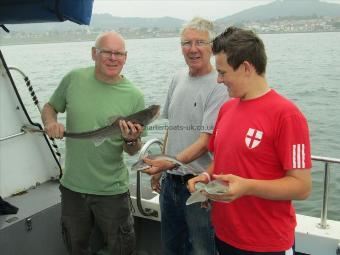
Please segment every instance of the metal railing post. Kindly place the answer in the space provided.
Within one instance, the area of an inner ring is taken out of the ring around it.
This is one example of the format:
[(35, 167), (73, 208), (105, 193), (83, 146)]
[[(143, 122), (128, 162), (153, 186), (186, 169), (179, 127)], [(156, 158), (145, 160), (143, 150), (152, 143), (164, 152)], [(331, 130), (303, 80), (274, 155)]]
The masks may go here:
[(330, 172), (329, 163), (327, 162), (325, 162), (325, 171), (323, 181), (323, 194), (322, 201), (321, 218), (321, 222), (319, 223), (319, 227), (323, 229), (326, 229), (328, 225), (327, 226), (327, 221), (328, 203), (329, 183), (330, 177)]
[(327, 157), (315, 156), (312, 155), (312, 160), (322, 162), (324, 163), (324, 170), (323, 191), (322, 207), (321, 212), (321, 222), (317, 224), (319, 228), (324, 229), (328, 228), (329, 227), (327, 223), (328, 203), (329, 192), (330, 178), (330, 165), (331, 163), (340, 164), (340, 159)]
[(330, 170), (329, 163), (327, 162), (325, 162), (324, 176), (323, 195), (322, 205), (321, 216), (321, 222), (319, 223), (319, 227), (323, 229), (325, 229), (328, 227), (327, 222), (328, 204), (329, 185), (330, 177)]

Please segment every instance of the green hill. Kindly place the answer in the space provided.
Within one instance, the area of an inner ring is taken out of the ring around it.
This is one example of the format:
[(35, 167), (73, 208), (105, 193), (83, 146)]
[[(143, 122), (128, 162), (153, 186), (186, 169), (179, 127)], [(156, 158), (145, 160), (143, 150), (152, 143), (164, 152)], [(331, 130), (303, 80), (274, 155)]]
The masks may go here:
[(334, 17), (340, 17), (340, 4), (322, 2), (318, 0), (278, 0), (266, 5), (259, 6), (245, 10), (236, 14), (219, 19), (215, 22), (228, 25), (236, 23), (251, 21), (259, 21), (282, 18), (290, 18), (313, 17), (321, 17), (325, 16)]

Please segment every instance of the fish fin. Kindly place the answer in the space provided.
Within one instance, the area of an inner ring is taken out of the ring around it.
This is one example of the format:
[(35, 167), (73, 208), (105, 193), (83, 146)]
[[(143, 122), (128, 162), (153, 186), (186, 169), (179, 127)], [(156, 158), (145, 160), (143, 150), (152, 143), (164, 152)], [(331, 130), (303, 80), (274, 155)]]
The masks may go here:
[(189, 198), (187, 199), (186, 204), (186, 205), (190, 205), (194, 203), (201, 202), (203, 202), (207, 200), (207, 197), (203, 195), (202, 194), (199, 190), (194, 192), (193, 192)]
[(146, 166), (139, 166), (131, 167), (131, 171), (142, 171), (147, 169), (151, 167), (148, 165), (144, 165)]
[(97, 147), (103, 144), (104, 142), (108, 137), (100, 137), (102, 136), (94, 138), (93, 137), (93, 141), (96, 148)]
[[(131, 167), (131, 171), (142, 171), (147, 169), (151, 167), (151, 166), (145, 163), (143, 159), (139, 159), (138, 161), (134, 163)], [(147, 152), (145, 155), (146, 157), (150, 155)]]
[(141, 160), (138, 160), (138, 161), (134, 163), (131, 167), (131, 171), (139, 171), (144, 170), (143, 164), (142, 164)]
[[(93, 137), (89, 137), (89, 139), (91, 139), (94, 143), (95, 147), (97, 147), (104, 143), (104, 142), (106, 139), (110, 139), (111, 136), (107, 136), (98, 134)], [(101, 128), (103, 128), (97, 124), (95, 126), (94, 124), (93, 130), (97, 130)]]
[(178, 172), (185, 174), (189, 174), (198, 175), (198, 172), (192, 167), (191, 166), (182, 164), (183, 165), (179, 165), (178, 168)]
[(121, 118), (123, 117), (119, 116), (112, 116), (110, 117), (109, 117), (107, 121), (107, 125), (111, 125), (116, 121)]
[(41, 133), (45, 133), (45, 131), (37, 128), (35, 127), (31, 127), (24, 125), (21, 127), (21, 131), (29, 133), (34, 133), (36, 132)]

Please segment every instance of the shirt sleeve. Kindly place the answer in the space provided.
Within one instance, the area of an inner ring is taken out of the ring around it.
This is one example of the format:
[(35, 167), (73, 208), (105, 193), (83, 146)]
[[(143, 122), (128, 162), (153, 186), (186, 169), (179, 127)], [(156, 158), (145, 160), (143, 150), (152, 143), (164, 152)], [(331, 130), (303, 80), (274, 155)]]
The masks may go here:
[(48, 102), (57, 112), (64, 113), (66, 109), (67, 101), (67, 89), (71, 81), (71, 73), (67, 73), (69, 74), (65, 75), (59, 84), (57, 88), (52, 95)]
[(223, 109), (223, 107), (221, 107), (218, 113), (218, 115), (213, 131), (212, 135), (210, 137), (208, 145), (208, 150), (213, 153), (215, 149), (215, 147), (214, 147), (216, 135), (219, 123), (220, 120), (222, 115)]
[(173, 93), (175, 86), (175, 77), (173, 77), (170, 84), (167, 95), (161, 116), (163, 118), (168, 119), (168, 113), (169, 107)]
[(145, 109), (145, 103), (144, 96), (145, 95), (141, 94), (136, 101), (136, 103), (135, 107), (134, 112), (137, 112)]
[(276, 146), (278, 152), (278, 156), (282, 165), (285, 170), (298, 169), (308, 169), (312, 167), (311, 158), (311, 153), (309, 133), (308, 125), (306, 118), (299, 112), (284, 118), (281, 123), (278, 130), (278, 135), (275, 146)]
[(216, 86), (208, 97), (208, 99), (206, 103), (204, 112), (203, 116), (202, 125), (204, 128), (204, 132), (207, 133), (212, 134), (219, 111), (221, 107), (229, 98), (227, 90), (225, 86)]

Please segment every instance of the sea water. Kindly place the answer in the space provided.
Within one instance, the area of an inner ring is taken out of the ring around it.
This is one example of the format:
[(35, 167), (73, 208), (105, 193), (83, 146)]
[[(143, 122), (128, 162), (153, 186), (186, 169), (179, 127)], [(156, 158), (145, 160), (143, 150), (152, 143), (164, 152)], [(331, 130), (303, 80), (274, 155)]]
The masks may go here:
[[(340, 52), (340, 33), (297, 33), (295, 34), (264, 34), (259, 36), (264, 40), (266, 48), (268, 60), (266, 76), (271, 87), (294, 102), (306, 116), (310, 130), (313, 155), (340, 158), (340, 60), (339, 56)], [(94, 42), (69, 42), (65, 43), (59, 43), (0, 46), (8, 65), (20, 68), (29, 77), (39, 99), (41, 106), (47, 101), (63, 76), (72, 69), (92, 65), (91, 55), (91, 48)], [(126, 47), (128, 52), (127, 61), (122, 73), (144, 92), (146, 105), (157, 104), (163, 105), (172, 76), (177, 69), (186, 67), (180, 48), (179, 38), (153, 38), (149, 39), (135, 39), (127, 40)], [(313, 216), (320, 216), (323, 185), (323, 164), (315, 162), (312, 172), (313, 178), (313, 192), (308, 200), (295, 203), (297, 212)], [(330, 204), (328, 214), (331, 219), (340, 220), (340, 165), (331, 164)], [(35, 121), (40, 122), (39, 112), (33, 104), (22, 78), (18, 75), (13, 73), (14, 79), (30, 114)], [(145, 140), (163, 137), (166, 120), (159, 119), (153, 124), (159, 128), (149, 131)], [(126, 161), (129, 166), (136, 161), (136, 157), (127, 156)], [(62, 141), (58, 143), (62, 153), (64, 153), (64, 144)], [(61, 121), (65, 121), (65, 116), (61, 114)], [(131, 180), (135, 182), (135, 176), (131, 176)], [(149, 179), (146, 175), (143, 179)]]

